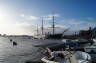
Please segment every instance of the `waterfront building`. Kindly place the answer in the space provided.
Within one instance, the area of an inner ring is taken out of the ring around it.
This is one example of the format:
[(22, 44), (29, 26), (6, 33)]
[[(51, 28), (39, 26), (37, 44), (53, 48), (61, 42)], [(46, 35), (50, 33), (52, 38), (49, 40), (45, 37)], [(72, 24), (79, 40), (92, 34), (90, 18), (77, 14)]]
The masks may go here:
[(95, 39), (96, 37), (96, 26), (92, 31), (92, 35)]

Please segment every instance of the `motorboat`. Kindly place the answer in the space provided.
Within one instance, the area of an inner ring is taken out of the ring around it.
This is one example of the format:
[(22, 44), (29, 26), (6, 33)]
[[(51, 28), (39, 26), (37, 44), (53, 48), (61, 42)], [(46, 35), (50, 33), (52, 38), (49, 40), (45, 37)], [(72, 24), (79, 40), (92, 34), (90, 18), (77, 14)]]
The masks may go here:
[[(43, 61), (44, 63), (91, 63), (91, 56), (87, 53), (86, 52), (82, 52), (82, 51), (55, 51), (50, 53), (51, 59), (50, 58), (44, 57), (40, 60)], [(54, 59), (53, 59), (54, 58)], [(51, 60), (52, 59), (52, 60)]]

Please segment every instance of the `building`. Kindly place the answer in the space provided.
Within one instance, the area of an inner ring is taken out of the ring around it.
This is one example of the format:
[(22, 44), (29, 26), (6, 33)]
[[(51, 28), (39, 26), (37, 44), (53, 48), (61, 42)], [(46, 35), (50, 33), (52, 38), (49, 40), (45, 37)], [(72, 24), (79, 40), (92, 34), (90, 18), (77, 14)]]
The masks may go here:
[(89, 29), (90, 30), (80, 30), (79, 34), (80, 36), (80, 37), (88, 39), (92, 38), (92, 30), (90, 26)]
[(96, 38), (96, 27), (92, 30), (92, 34), (93, 38)]

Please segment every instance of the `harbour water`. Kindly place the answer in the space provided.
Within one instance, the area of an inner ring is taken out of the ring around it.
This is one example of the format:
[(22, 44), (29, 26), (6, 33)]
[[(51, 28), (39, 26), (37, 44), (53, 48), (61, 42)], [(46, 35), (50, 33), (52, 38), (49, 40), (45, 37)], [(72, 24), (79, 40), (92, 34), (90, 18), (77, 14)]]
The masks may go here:
[[(42, 52), (44, 51), (44, 50), (38, 47), (34, 47), (33, 45), (37, 45), (42, 44), (51, 43), (56, 42), (54, 43), (59, 43), (62, 41), (60, 40), (51, 40), (45, 39), (47, 40), (41, 39), (32, 39), (34, 38), (29, 39), (28, 37), (0, 37), (0, 63), (25, 63), (25, 61), (30, 60), (37, 58), (39, 58), (43, 56)], [(13, 46), (13, 45), (12, 41), (13, 41), (17, 42), (17, 46)], [(12, 40), (11, 42), (10, 39), (12, 39)]]

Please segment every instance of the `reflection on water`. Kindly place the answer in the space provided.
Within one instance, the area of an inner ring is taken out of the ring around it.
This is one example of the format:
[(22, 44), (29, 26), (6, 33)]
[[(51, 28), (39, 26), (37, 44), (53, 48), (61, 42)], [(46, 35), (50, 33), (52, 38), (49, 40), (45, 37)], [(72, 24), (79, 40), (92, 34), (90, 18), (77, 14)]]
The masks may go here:
[[(0, 37), (0, 63), (23, 63), (27, 60), (31, 60), (37, 57), (41, 57), (43, 55), (39, 52), (42, 50), (37, 47), (32, 46), (35, 44), (39, 44), (44, 43), (42, 44), (46, 43), (59, 42), (61, 41), (59, 40), (45, 40), (35, 39), (37, 40), (31, 39), (20, 37)], [(13, 43), (9, 40), (12, 39), (12, 40), (17, 42), (19, 44), (17, 46), (13, 46)]]

